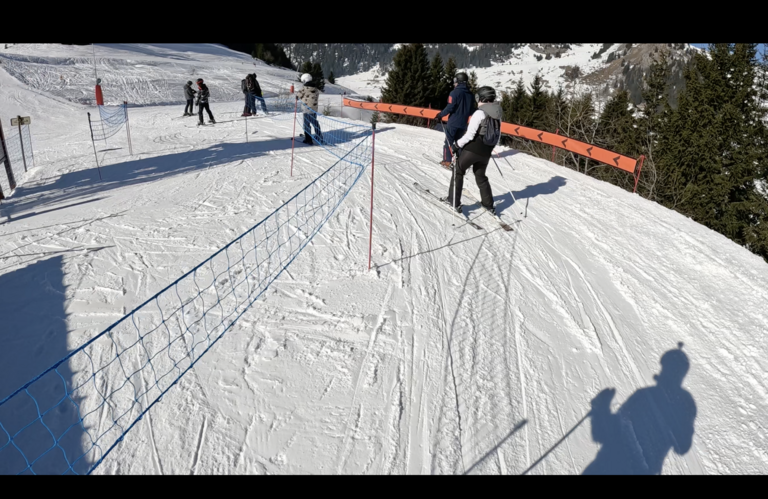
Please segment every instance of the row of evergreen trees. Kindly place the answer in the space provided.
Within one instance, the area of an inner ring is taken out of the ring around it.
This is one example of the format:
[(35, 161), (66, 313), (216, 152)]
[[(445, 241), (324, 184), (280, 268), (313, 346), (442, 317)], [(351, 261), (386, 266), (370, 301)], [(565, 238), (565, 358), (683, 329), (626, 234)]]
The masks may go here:
[[(670, 100), (675, 84), (670, 78), (671, 64), (665, 51), (658, 53), (643, 81), (641, 105), (634, 105), (626, 89), (616, 91), (607, 102), (600, 104), (593, 93), (551, 92), (546, 91), (542, 77), (536, 76), (528, 89), (520, 79), (512, 92), (500, 92), (504, 121), (557, 133), (633, 157), (645, 156), (637, 191), (640, 195), (681, 213), (729, 238), (768, 260), (768, 93), (766, 57), (758, 58), (756, 44), (712, 44), (707, 54), (696, 54), (684, 72), (684, 85), (675, 102)], [(382, 93), (382, 102), (443, 109), (457, 65), (451, 59), (444, 66), (438, 53), (429, 64), (425, 48), (419, 44), (412, 44), (399, 49)], [(555, 162), (632, 191), (636, 181), (631, 174), (556, 148)], [(505, 136), (506, 145), (552, 160), (552, 146)], [(389, 114), (388, 119), (426, 127), (426, 120)], [(479, 85), (475, 76), (471, 86)]]
[[(423, 44), (411, 44), (403, 47), (398, 51), (393, 60), (393, 66), (388, 73), (386, 82), (382, 91), (381, 102), (442, 109), (446, 106), (449, 94), (454, 89), (453, 80), (458, 70), (456, 62), (450, 57), (445, 64), (439, 53), (435, 53), (430, 64), (427, 52)], [(387, 120), (403, 123), (420, 125), (425, 123), (419, 118), (397, 115), (388, 115)], [(469, 75), (470, 79), (469, 84), (470, 88), (473, 92), (478, 86), (477, 76), (473, 70)]]

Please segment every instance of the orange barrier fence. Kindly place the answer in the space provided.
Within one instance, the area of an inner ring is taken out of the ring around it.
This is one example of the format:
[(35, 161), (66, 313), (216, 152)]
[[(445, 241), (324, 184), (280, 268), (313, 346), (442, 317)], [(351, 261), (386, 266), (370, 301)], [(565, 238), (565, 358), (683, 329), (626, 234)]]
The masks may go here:
[[(539, 142), (584, 156), (594, 160), (623, 170), (634, 174), (637, 180), (640, 172), (636, 170), (638, 160), (583, 142), (553, 133), (504, 122), (501, 123), (501, 132), (507, 135)], [(345, 106), (368, 110), (413, 116), (434, 120), (439, 111), (434, 109), (383, 103), (362, 102), (344, 98), (343, 102)], [(447, 117), (443, 117), (441, 121), (447, 121)]]

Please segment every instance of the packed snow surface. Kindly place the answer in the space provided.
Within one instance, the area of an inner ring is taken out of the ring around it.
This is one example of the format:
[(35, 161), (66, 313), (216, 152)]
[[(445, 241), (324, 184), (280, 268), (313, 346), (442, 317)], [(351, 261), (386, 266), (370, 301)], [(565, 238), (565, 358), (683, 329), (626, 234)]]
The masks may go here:
[[(481, 207), (473, 175), (467, 175), (464, 209), (483, 230), (476, 230), (414, 189), (414, 181), (442, 196), (451, 174), (438, 165), (443, 137), (435, 130), (383, 123), (376, 128), (374, 172), (368, 169), (332, 218), (270, 288), (96, 468), (95, 474), (520, 474), (638, 473), (709, 474), (768, 473), (768, 265), (754, 254), (684, 216), (611, 185), (502, 146), (487, 171), (500, 214), (515, 230), (507, 233)], [(92, 98), (94, 75), (88, 60), (91, 46), (15, 45), (0, 51), (0, 118), (6, 131), (13, 115), (31, 116), (35, 162), (14, 193), (0, 204), (0, 400), (97, 334), (272, 212), (334, 163), (322, 148), (297, 144), (291, 177), (292, 114), (249, 120), (247, 142), (238, 80), (255, 67), (249, 57), (215, 45), (96, 45), (106, 100), (143, 104), (129, 110), (133, 156), (124, 132), (95, 145), (103, 179), (99, 180), (85, 112), (99, 113), (77, 100)], [(182, 118), (181, 86), (197, 74), (209, 81), (216, 126), (195, 128), (196, 117)], [(256, 63), (263, 89), (276, 95), (298, 75)], [(372, 172), (374, 189), (372, 269), (367, 268)]]

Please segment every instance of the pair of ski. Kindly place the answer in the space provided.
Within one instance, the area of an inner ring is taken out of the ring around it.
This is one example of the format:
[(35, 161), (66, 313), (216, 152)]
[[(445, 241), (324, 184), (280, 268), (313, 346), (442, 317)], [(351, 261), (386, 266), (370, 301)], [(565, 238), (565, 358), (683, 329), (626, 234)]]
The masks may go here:
[[(428, 189), (420, 185), (418, 182), (414, 182), (414, 186), (417, 190), (425, 195), (429, 199), (439, 206), (453, 213), (461, 216), (465, 220), (467, 224), (478, 230), (484, 230), (481, 226), (474, 222), (464, 213), (460, 213), (455, 210), (452, 205), (442, 200)], [(514, 229), (508, 224), (504, 222), (498, 214), (493, 214), (483, 208), (481, 208), (484, 212), (493, 217), (500, 226), (500, 227), (506, 231), (513, 231)], [(465, 195), (469, 195), (474, 201), (478, 201), (466, 191), (465, 190)]]

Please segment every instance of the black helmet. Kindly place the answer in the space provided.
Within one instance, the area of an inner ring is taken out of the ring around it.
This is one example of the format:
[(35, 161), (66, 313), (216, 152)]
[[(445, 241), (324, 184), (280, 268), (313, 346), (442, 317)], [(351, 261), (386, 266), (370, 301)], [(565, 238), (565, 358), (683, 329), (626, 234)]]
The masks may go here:
[(187, 85), (191, 85), (194, 83), (192, 81), (188, 81), (187, 84)]
[(457, 73), (454, 79), (454, 83), (464, 82), (468, 82), (469, 79), (467, 74), (463, 72)]
[(199, 84), (202, 84), (203, 83), (203, 79), (201, 78), (199, 78), (195, 81)]
[(477, 102), (482, 103), (487, 103), (494, 102), (496, 98), (496, 94), (495, 90), (491, 87), (487, 86), (483, 86), (478, 89), (476, 95), (475, 93), (475, 98)]

